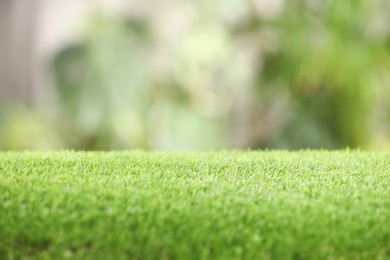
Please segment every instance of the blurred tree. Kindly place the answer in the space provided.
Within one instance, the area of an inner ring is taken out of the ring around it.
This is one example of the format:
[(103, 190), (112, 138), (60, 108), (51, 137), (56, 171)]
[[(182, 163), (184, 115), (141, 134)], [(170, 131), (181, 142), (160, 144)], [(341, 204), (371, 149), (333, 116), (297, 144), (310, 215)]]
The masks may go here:
[(36, 62), (35, 50), (36, 46), (36, 34), (38, 14), (40, 0), (25, 1), (21, 0), (0, 0), (0, 104), (7, 102), (17, 101), (31, 106), (36, 103), (40, 89), (35, 66)]
[[(82, 46), (76, 46), (65, 49), (54, 61), (53, 66), (61, 104), (63, 108), (63, 118), (67, 118), (65, 129), (70, 133), (69, 140), (74, 136), (71, 147), (91, 149), (118, 149), (133, 148), (178, 150), (222, 148), (223, 129), (217, 116), (216, 120), (207, 115), (215, 110), (211, 94), (210, 89), (205, 86), (203, 90), (192, 85), (197, 80), (203, 80), (193, 59), (186, 60), (187, 50), (183, 50), (183, 59), (176, 58), (184, 66), (177, 69), (182, 70), (191, 66), (184, 79), (174, 77), (173, 73), (165, 76), (164, 81), (157, 77), (158, 72), (153, 55), (158, 55), (151, 30), (146, 24), (131, 20), (119, 20), (110, 18), (96, 17), (91, 26), (85, 42)], [(210, 63), (206, 55), (204, 64)], [(194, 77), (192, 82), (190, 77)]]
[[(0, 110), (0, 144), (1, 148), (42, 147), (59, 147), (85, 149), (125, 149), (132, 148), (178, 150), (233, 148), (295, 148), (389, 147), (390, 83), (389, 77), (390, 63), (390, 3), (385, 0), (370, 1), (358, 0), (335, 1), (297, 0), (292, 1), (240, 0), (224, 0), (191, 2), (178, 0), (164, 0), (159, 2), (139, 1), (108, 2), (90, 19), (90, 25), (77, 43), (73, 42), (61, 49), (51, 63), (58, 99), (58, 107), (50, 106), (50, 110), (59, 111), (48, 116), (21, 108), (14, 110)], [(0, 39), (0, 81), (2, 102), (12, 97), (33, 105), (43, 92), (34, 65), (39, 62), (30, 51), (34, 48), (33, 34), (27, 34), (34, 28), (35, 11), (38, 7), (32, 3), (24, 5), (19, 1), (0, 0), (0, 33), (7, 36)], [(36, 138), (25, 137), (21, 142), (14, 141), (16, 126), (31, 127)], [(84, 2), (85, 10), (93, 10), (97, 1)], [(81, 8), (78, 1), (74, 0), (68, 9)], [(41, 140), (37, 146), (25, 140)], [(49, 142), (42, 141), (41, 136), (51, 136)], [(14, 31), (15, 27), (23, 24), (23, 29)]]
[(314, 147), (337, 148), (348, 146), (353, 147), (368, 147), (370, 142), (370, 119), (372, 115), (374, 104), (374, 88), (379, 87), (383, 89), (389, 86), (375, 86), (378, 82), (373, 81), (377, 72), (378, 61), (376, 53), (384, 47), (367, 34), (367, 27), (382, 7), (379, 2), (353, 1), (329, 1), (312, 6), (311, 1), (292, 1), (287, 7), (282, 19), (276, 21), (273, 25), (278, 32), (282, 45), (277, 52), (268, 54), (265, 59), (264, 69), (261, 74), (261, 84), (262, 88), (272, 87), (287, 88), (291, 95), (294, 110), (288, 124), (282, 133), (274, 139), (274, 145), (289, 148)]

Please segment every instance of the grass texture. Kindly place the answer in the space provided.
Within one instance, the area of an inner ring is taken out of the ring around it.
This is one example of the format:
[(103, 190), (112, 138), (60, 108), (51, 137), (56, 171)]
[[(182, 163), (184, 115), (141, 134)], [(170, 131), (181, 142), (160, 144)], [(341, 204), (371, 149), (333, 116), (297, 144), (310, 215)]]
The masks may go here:
[(282, 151), (193, 153), (131, 152), (16, 152), (0, 153), (0, 259), (245, 259), (390, 259), (390, 153), (349, 151), (306, 151), (288, 152)]

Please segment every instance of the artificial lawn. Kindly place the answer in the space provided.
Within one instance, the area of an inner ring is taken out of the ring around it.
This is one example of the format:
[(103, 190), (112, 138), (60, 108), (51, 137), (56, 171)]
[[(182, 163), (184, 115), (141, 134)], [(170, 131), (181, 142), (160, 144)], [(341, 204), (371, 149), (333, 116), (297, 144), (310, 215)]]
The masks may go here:
[(348, 151), (305, 151), (293, 152), (275, 151), (251, 152), (170, 153), (134, 151), (130, 152), (19, 152), (0, 153), (0, 259), (60, 259), (64, 258), (81, 259), (318, 259), (390, 259), (390, 153)]

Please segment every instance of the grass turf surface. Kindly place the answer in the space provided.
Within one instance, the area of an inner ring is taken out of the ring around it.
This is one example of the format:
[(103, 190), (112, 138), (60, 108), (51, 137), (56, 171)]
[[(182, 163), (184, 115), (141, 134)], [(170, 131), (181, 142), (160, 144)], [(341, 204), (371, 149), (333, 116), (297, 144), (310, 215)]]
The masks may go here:
[(287, 152), (276, 151), (270, 152), (167, 153), (129, 152), (98, 152), (0, 153), (0, 259), (41, 258), (61, 259), (67, 257), (81, 259), (289, 259), (311, 258), (380, 259), (390, 259), (390, 154), (352, 151), (313, 151)]

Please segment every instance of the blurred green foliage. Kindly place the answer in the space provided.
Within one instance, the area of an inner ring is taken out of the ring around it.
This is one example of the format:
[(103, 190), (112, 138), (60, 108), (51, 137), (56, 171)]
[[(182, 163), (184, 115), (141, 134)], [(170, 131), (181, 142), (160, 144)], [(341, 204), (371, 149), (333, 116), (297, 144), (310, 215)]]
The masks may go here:
[(275, 53), (266, 57), (263, 73), (262, 86), (287, 88), (297, 106), (290, 124), (285, 130), (286, 142), (294, 147), (307, 146), (326, 147), (330, 148), (347, 146), (356, 147), (367, 147), (371, 140), (370, 121), (375, 103), (375, 87), (384, 93), (390, 86), (386, 84), (380, 84), (375, 80), (379, 75), (377, 69), (380, 64), (389, 62), (388, 56), (382, 56), (386, 50), (386, 39), (381, 36), (370, 35), (372, 19), (381, 19), (379, 11), (386, 7), (375, 1), (371, 2), (363, 1), (328, 1), (324, 6), (313, 8), (306, 7), (300, 12), (295, 11), (299, 9), (293, 3), (287, 10), (282, 20), (278, 21), (278, 27), (281, 40), (281, 48)]
[[(191, 2), (175, 0), (149, 6), (147, 2), (139, 4), (144, 12), (119, 16), (98, 14), (92, 18), (82, 42), (66, 48), (53, 59), (52, 69), (56, 84), (58, 104), (54, 118), (42, 127), (42, 133), (51, 131), (52, 148), (103, 149), (127, 149), (131, 148), (177, 150), (198, 150), (232, 148), (332, 148), (351, 147), (388, 149), (390, 144), (390, 4), (386, 0), (366, 1), (305, 0), (287, 1), (205, 1)], [(46, 147), (20, 144), (12, 129), (20, 124), (12, 116), (6, 120), (16, 121), (1, 131), (3, 149), (38, 148)], [(26, 120), (24, 113), (19, 120), (32, 127), (38, 123), (32, 119)], [(41, 140), (30, 135), (27, 139)], [(50, 127), (54, 119), (56, 127)]]

